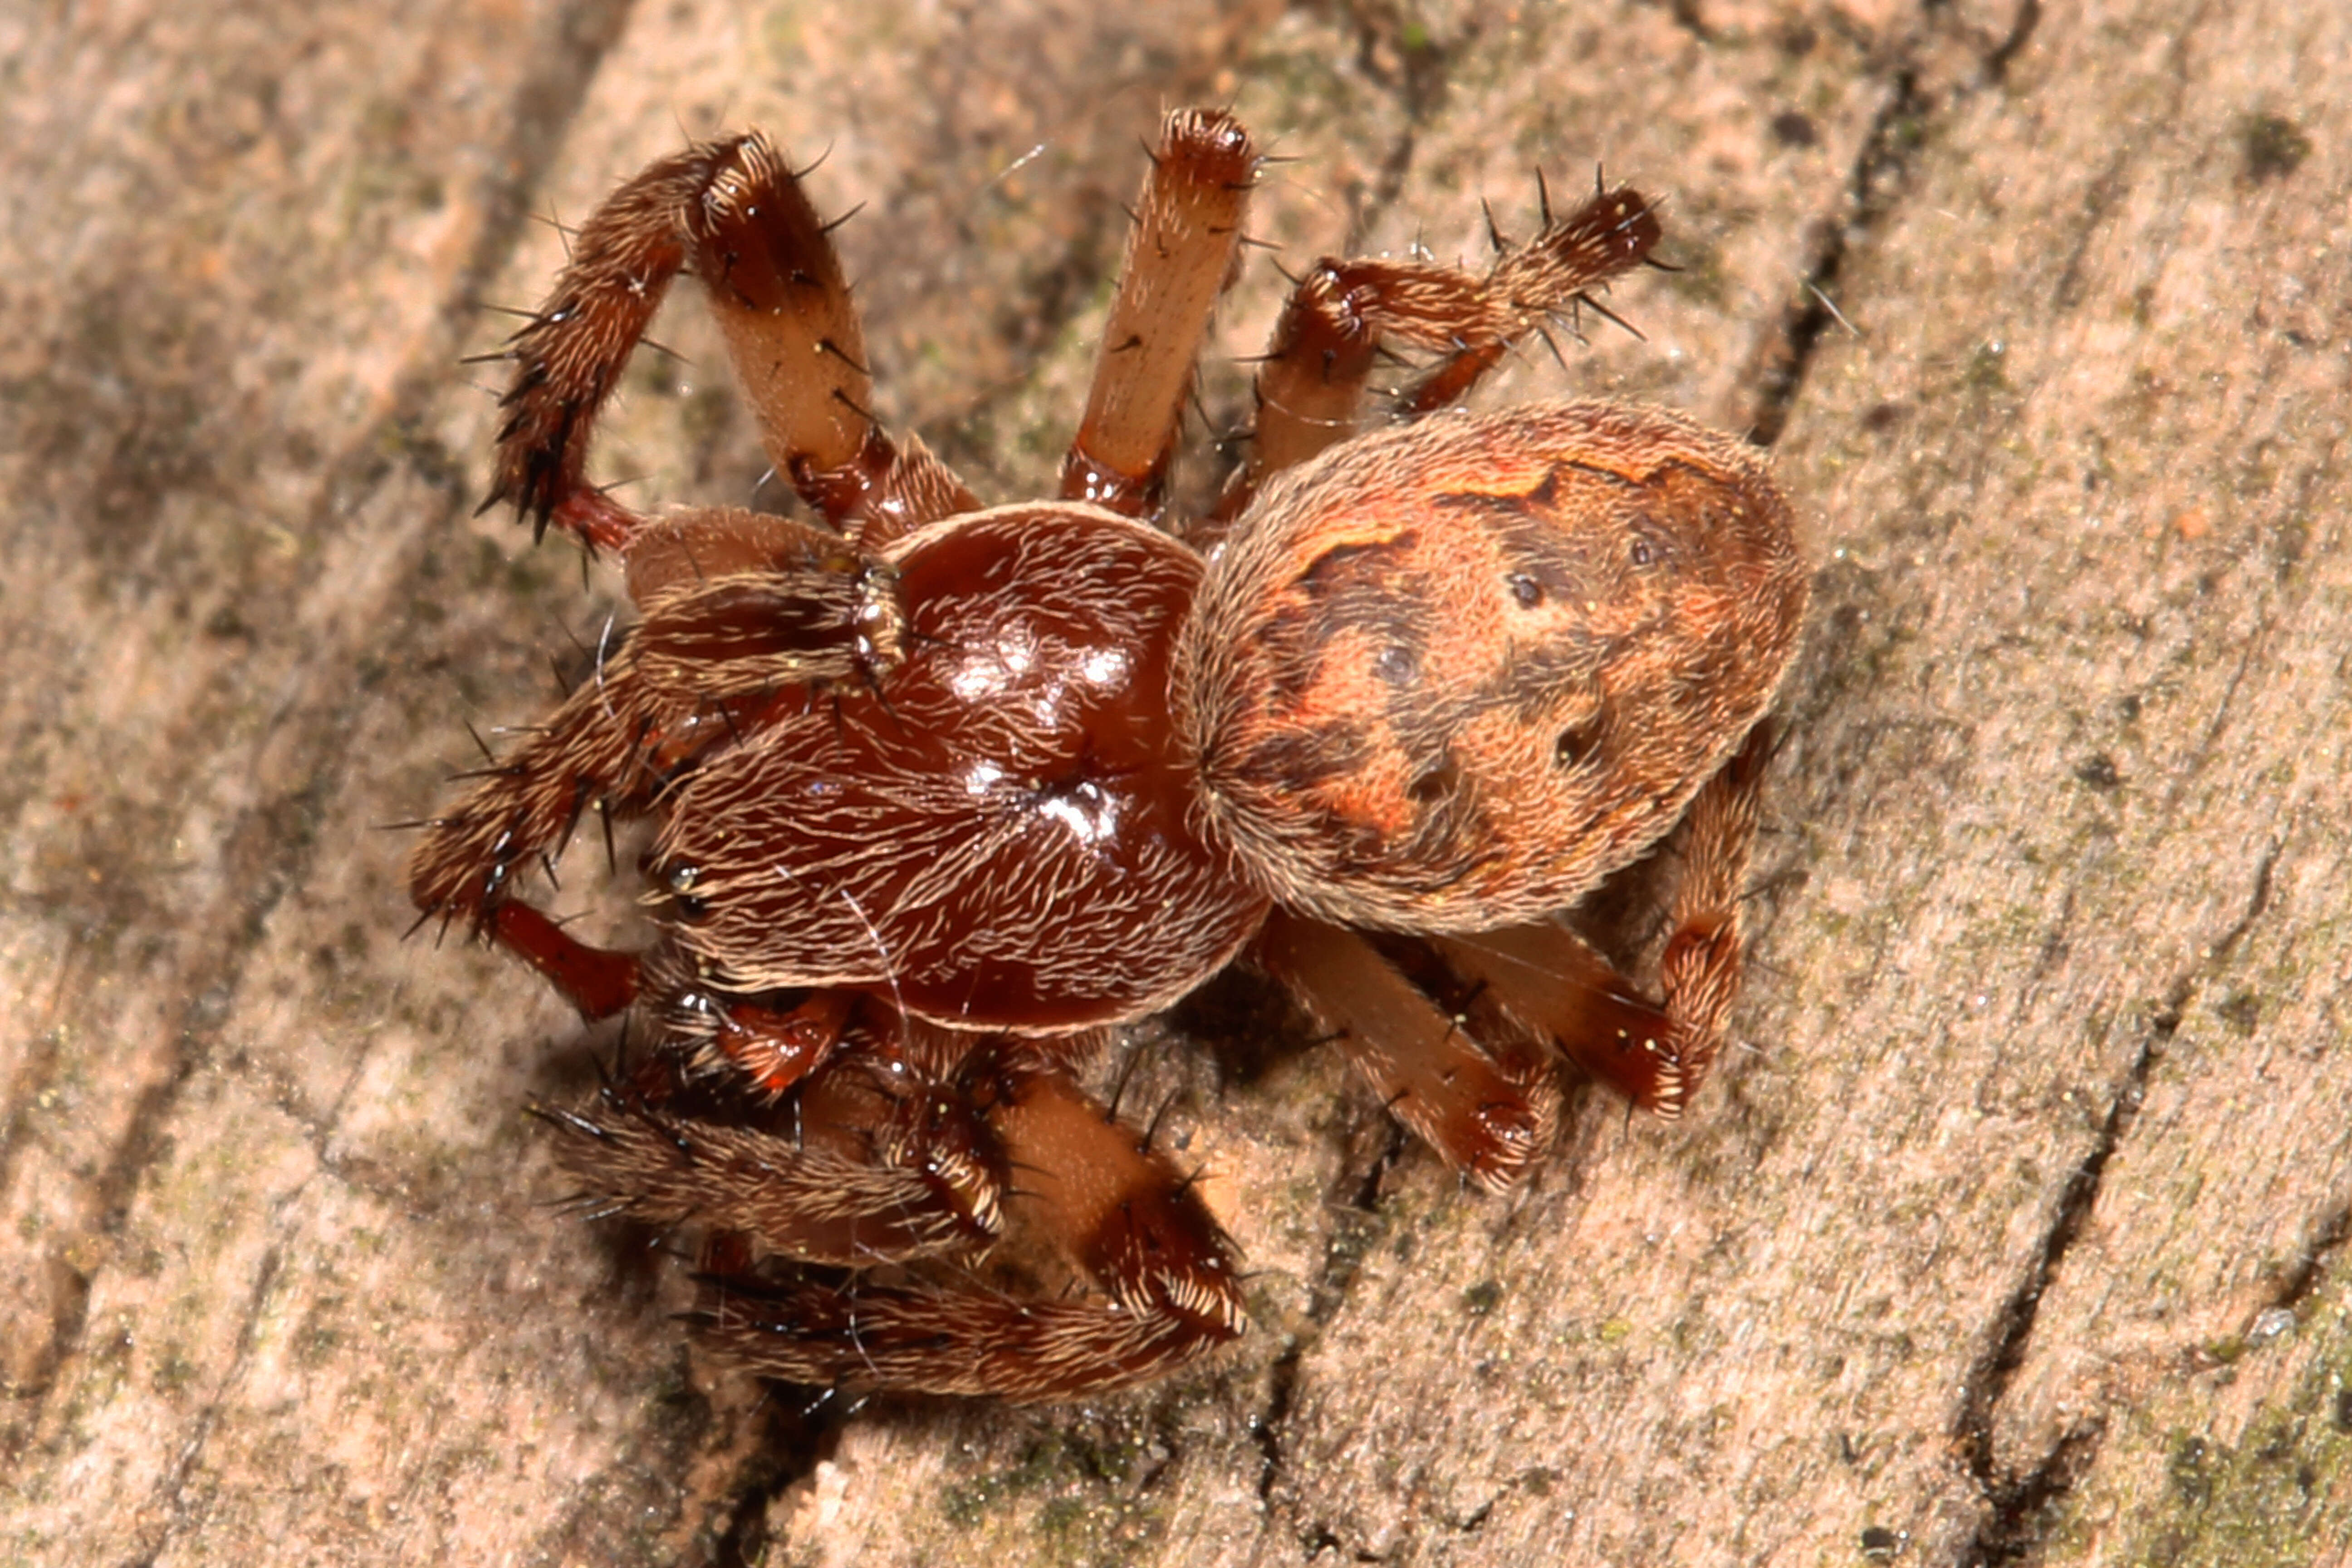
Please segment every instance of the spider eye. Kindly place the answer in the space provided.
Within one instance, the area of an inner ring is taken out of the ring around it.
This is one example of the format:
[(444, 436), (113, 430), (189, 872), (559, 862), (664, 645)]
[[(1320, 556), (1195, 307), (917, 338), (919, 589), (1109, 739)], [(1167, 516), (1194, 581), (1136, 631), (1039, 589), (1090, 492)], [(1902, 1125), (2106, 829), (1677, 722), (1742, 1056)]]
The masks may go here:
[(708, 911), (707, 900), (692, 895), (691, 890), (698, 883), (699, 874), (698, 868), (689, 863), (671, 867), (662, 877), (662, 880), (672, 895), (672, 906), (680, 918), (690, 921), (700, 920)]

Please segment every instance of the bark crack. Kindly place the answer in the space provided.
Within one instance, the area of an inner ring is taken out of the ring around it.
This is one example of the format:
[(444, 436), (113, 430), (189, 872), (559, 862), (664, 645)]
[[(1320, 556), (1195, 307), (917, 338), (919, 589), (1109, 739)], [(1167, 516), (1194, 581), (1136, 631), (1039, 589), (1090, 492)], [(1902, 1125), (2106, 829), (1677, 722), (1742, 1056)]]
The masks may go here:
[[(818, 1406), (793, 1406), (772, 1396), (769, 1401), (769, 1426), (761, 1440), (751, 1448), (732, 1486), (715, 1500), (716, 1510), (727, 1521), (706, 1553), (698, 1553), (695, 1561), (710, 1568), (754, 1568), (765, 1560), (770, 1541), (768, 1522), (773, 1503), (782, 1493), (809, 1476), (837, 1436), (850, 1413), (817, 1414)], [(826, 1399), (824, 1407), (834, 1407), (839, 1401)]]
[(2337, 1256), (2352, 1239), (2352, 1205), (2340, 1205), (2322, 1217), (2313, 1232), (2294, 1267), (2282, 1281), (2267, 1310), (2293, 1311), (2317, 1291), (2330, 1275)]
[(265, 1253), (240, 1312), (236, 1346), (230, 1363), (210, 1398), (206, 1399), (194, 1417), (194, 1428), (155, 1486), (152, 1510), (162, 1515), (152, 1538), (130, 1562), (131, 1568), (151, 1568), (179, 1536), (187, 1520), (186, 1497), (188, 1480), (221, 1416), (226, 1400), (242, 1381), (250, 1363), (264, 1306), (275, 1284), (283, 1259), (279, 1249), (273, 1247)]
[[(2029, 1559), (2040, 1550), (2053, 1525), (2053, 1507), (2074, 1489), (2095, 1457), (2105, 1426), (2102, 1418), (2089, 1417), (2066, 1429), (2042, 1457), (2023, 1469), (2005, 1469), (1996, 1448), (1997, 1414), (2026, 1357), (2041, 1304), (2096, 1205), (2106, 1166), (2137, 1121), (2151, 1071), (2177, 1034), (2188, 1005), (2268, 909), (2281, 846), (2273, 840), (2255, 868), (2252, 889), (2236, 921), (2210, 945), (2204, 961), (2175, 982), (2153, 1016), (2113, 1099), (2096, 1138), (2061, 1187), (2051, 1222), (2026, 1272), (1997, 1314), (1989, 1344), (1967, 1375), (1954, 1427), (1954, 1441), (1988, 1511), (1958, 1562), (1962, 1568), (1990, 1568)], [(2327, 1256), (2345, 1240), (2341, 1234), (2310, 1255), (2315, 1259)]]
[[(1814, 222), (1801, 271), (1801, 287), (1762, 337), (1744, 380), (1756, 389), (1745, 425), (1752, 443), (1772, 447), (1784, 432), (1822, 336), (1840, 317), (1832, 299), (1851, 253), (1887, 219), (1906, 189), (1928, 122), (1973, 90), (2000, 82), (2015, 56), (2026, 46), (2040, 20), (2040, 0), (2020, 0), (2008, 32), (1978, 55), (1975, 78), (1941, 97), (1927, 83), (1930, 69), (1924, 43), (1913, 39), (1888, 74), (1885, 96), (1874, 114), (1835, 209)], [(1931, 3), (1922, 8), (1928, 26), (1934, 26), (1938, 6)]]
[[(1343, 1303), (1360, 1267), (1373, 1230), (1385, 1179), (1402, 1156), (1408, 1138), (1402, 1125), (1391, 1121), (1381, 1148), (1366, 1170), (1350, 1184), (1341, 1174), (1346, 1192), (1334, 1197), (1335, 1221), (1327, 1238), (1322, 1265), (1310, 1284), (1306, 1329), (1286, 1344), (1269, 1369), (1269, 1391), (1264, 1407), (1249, 1423), (1262, 1455), (1257, 1490), (1262, 1505), (1270, 1507), (1284, 1466), (1283, 1428), (1294, 1408), (1298, 1373), (1305, 1356)], [(1309, 1558), (1338, 1540), (1319, 1522), (1304, 1531), (1299, 1538)]]

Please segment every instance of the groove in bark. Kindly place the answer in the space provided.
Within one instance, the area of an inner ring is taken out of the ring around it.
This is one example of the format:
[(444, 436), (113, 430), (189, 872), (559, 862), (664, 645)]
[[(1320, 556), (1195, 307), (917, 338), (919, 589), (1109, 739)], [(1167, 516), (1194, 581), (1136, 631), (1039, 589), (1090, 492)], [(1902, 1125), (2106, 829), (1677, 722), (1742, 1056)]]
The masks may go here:
[[(1950, 105), (1938, 102), (1924, 84), (1926, 67), (1914, 49), (1890, 75), (1886, 98), (1874, 116), (1856, 158), (1839, 211), (1816, 220), (1798, 292), (1759, 343), (1747, 379), (1756, 389), (1747, 426), (1749, 439), (1761, 447), (1774, 446), (1786, 427), (1820, 340), (1838, 316), (1832, 296), (1851, 248), (1885, 222), (1904, 191), (1925, 121)], [(2039, 0), (2021, 0), (2010, 30), (1979, 60), (1979, 75), (1985, 84), (1998, 84), (2010, 62), (2028, 42), (2040, 18)]]
[(2095, 1416), (2071, 1426), (2029, 1470), (2003, 1474), (1995, 1447), (1994, 1426), (1998, 1410), (2026, 1355), (2042, 1301), (2095, 1206), (2107, 1165), (2138, 1118), (2151, 1069), (2166, 1052), (2203, 976), (2221, 967), (2269, 904), (2279, 845), (2272, 843), (2257, 866), (2251, 894), (2238, 920), (2210, 945), (2200, 971), (2178, 979), (2156, 1013), (2089, 1151), (2067, 1177), (2037, 1254), (1998, 1316), (1990, 1345), (1967, 1376), (1954, 1428), (1955, 1442), (1990, 1512), (1959, 1560), (1963, 1568), (1993, 1568), (2030, 1558), (2047, 1539), (2054, 1505), (2069, 1493), (2095, 1458), (2105, 1422)]

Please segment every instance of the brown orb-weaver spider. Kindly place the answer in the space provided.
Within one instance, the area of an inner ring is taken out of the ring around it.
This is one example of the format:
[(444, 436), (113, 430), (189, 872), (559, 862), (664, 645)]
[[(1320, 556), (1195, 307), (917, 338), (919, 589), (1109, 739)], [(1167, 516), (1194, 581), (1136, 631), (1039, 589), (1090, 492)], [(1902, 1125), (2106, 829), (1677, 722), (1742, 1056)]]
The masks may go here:
[[(1170, 116), (1145, 185), (1086, 412), (1055, 500), (986, 510), (918, 440), (898, 445), (872, 420), (860, 329), (833, 248), (795, 177), (758, 134), (695, 144), (629, 180), (588, 219), (549, 301), (517, 336), (491, 497), (620, 558), (641, 617), (551, 718), (425, 833), (409, 874), (424, 918), (462, 921), (533, 964), (591, 1019), (640, 1006), (654, 1045), (589, 1107), (554, 1113), (564, 1161), (602, 1211), (710, 1228), (701, 1333), (763, 1374), (810, 1384), (1053, 1399), (1152, 1378), (1242, 1331), (1232, 1245), (1174, 1163), (1077, 1085), (1109, 1028), (1170, 1005), (1242, 955), (1292, 989), (1405, 1125), (1485, 1186), (1511, 1184), (1546, 1148), (1558, 1110), (1557, 1054), (1660, 1114), (1676, 1114), (1716, 1056), (1739, 974), (1739, 905), (1766, 748), (1764, 715), (1793, 647), (1807, 592), (1787, 508), (1748, 447), (1666, 413), (1594, 403), (1539, 405), (1478, 417), (1444, 411), (1526, 334), (1648, 257), (1660, 231), (1643, 197), (1607, 189), (1481, 275), (1417, 260), (1324, 260), (1296, 289), (1258, 374), (1256, 426), (1217, 511), (1231, 527), (1205, 557), (1159, 525), (1169, 468), (1207, 316), (1232, 275), (1258, 154), (1232, 116), (1194, 109)], [(701, 279), (773, 460), (821, 521), (719, 508), (639, 517), (583, 481), (590, 426), (676, 274)], [(588, 806), (656, 821), (645, 862), (656, 938), (641, 954), (589, 947), (516, 893), (517, 873), (558, 855)], [(1686, 820), (1656, 1002), (1550, 917)], [(968, 1266), (1021, 1215), (1098, 1289), (1074, 1298), (984, 1286)], [(1374, 356), (1402, 345), (1432, 355), (1392, 427), (1354, 435)], [(1450, 975), (1472, 1027), (1406, 976)]]

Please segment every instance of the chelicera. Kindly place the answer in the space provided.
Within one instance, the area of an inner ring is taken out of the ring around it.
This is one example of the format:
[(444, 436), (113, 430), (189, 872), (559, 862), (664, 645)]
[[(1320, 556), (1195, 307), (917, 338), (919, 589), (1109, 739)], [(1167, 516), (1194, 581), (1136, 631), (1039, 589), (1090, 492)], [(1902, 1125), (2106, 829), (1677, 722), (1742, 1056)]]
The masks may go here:
[[(1755, 828), (1769, 703), (1795, 642), (1807, 591), (1788, 508), (1746, 445), (1663, 411), (1578, 401), (1468, 416), (1449, 407), (1516, 343), (1649, 257), (1660, 229), (1642, 195), (1606, 188), (1480, 274), (1418, 259), (1324, 260), (1297, 286), (1257, 374), (1255, 424), (1198, 549), (1163, 509), (1181, 418), (1210, 310), (1233, 275), (1258, 153), (1231, 115), (1190, 109), (1164, 124), (1059, 499), (986, 508), (919, 440), (895, 441), (872, 419), (861, 330), (825, 229), (793, 174), (758, 134), (696, 144), (631, 178), (589, 218), (547, 303), (516, 336), (491, 498), (620, 560), (639, 614), (556, 711), (427, 829), (408, 873), (425, 919), (460, 922), (530, 963), (591, 1019), (636, 1008), (650, 1043), (590, 1105), (548, 1115), (593, 1206), (708, 1234), (702, 1335), (762, 1373), (812, 1384), (1055, 1399), (1156, 1377), (1244, 1330), (1234, 1248), (1178, 1165), (1081, 1087), (1111, 1030), (1182, 998), (1237, 959), (1286, 984), (1402, 1122), (1475, 1182), (1499, 1190), (1522, 1177), (1552, 1135), (1563, 1058), (1655, 1113), (1676, 1115), (1716, 1057), (1740, 975), (1740, 894)], [(814, 514), (806, 520), (733, 508), (634, 514), (583, 479), (592, 423), (678, 273), (701, 280), (774, 462)], [(590, 809), (649, 819), (650, 945), (633, 953), (586, 945), (520, 893)], [(1553, 917), (1681, 826), (1657, 990), (1646, 993)], [(1024, 1291), (974, 1266), (1018, 1234), (1065, 1258), (1090, 1289)], [(1401, 350), (1420, 357), (1393, 419), (1364, 419), (1370, 375)]]

